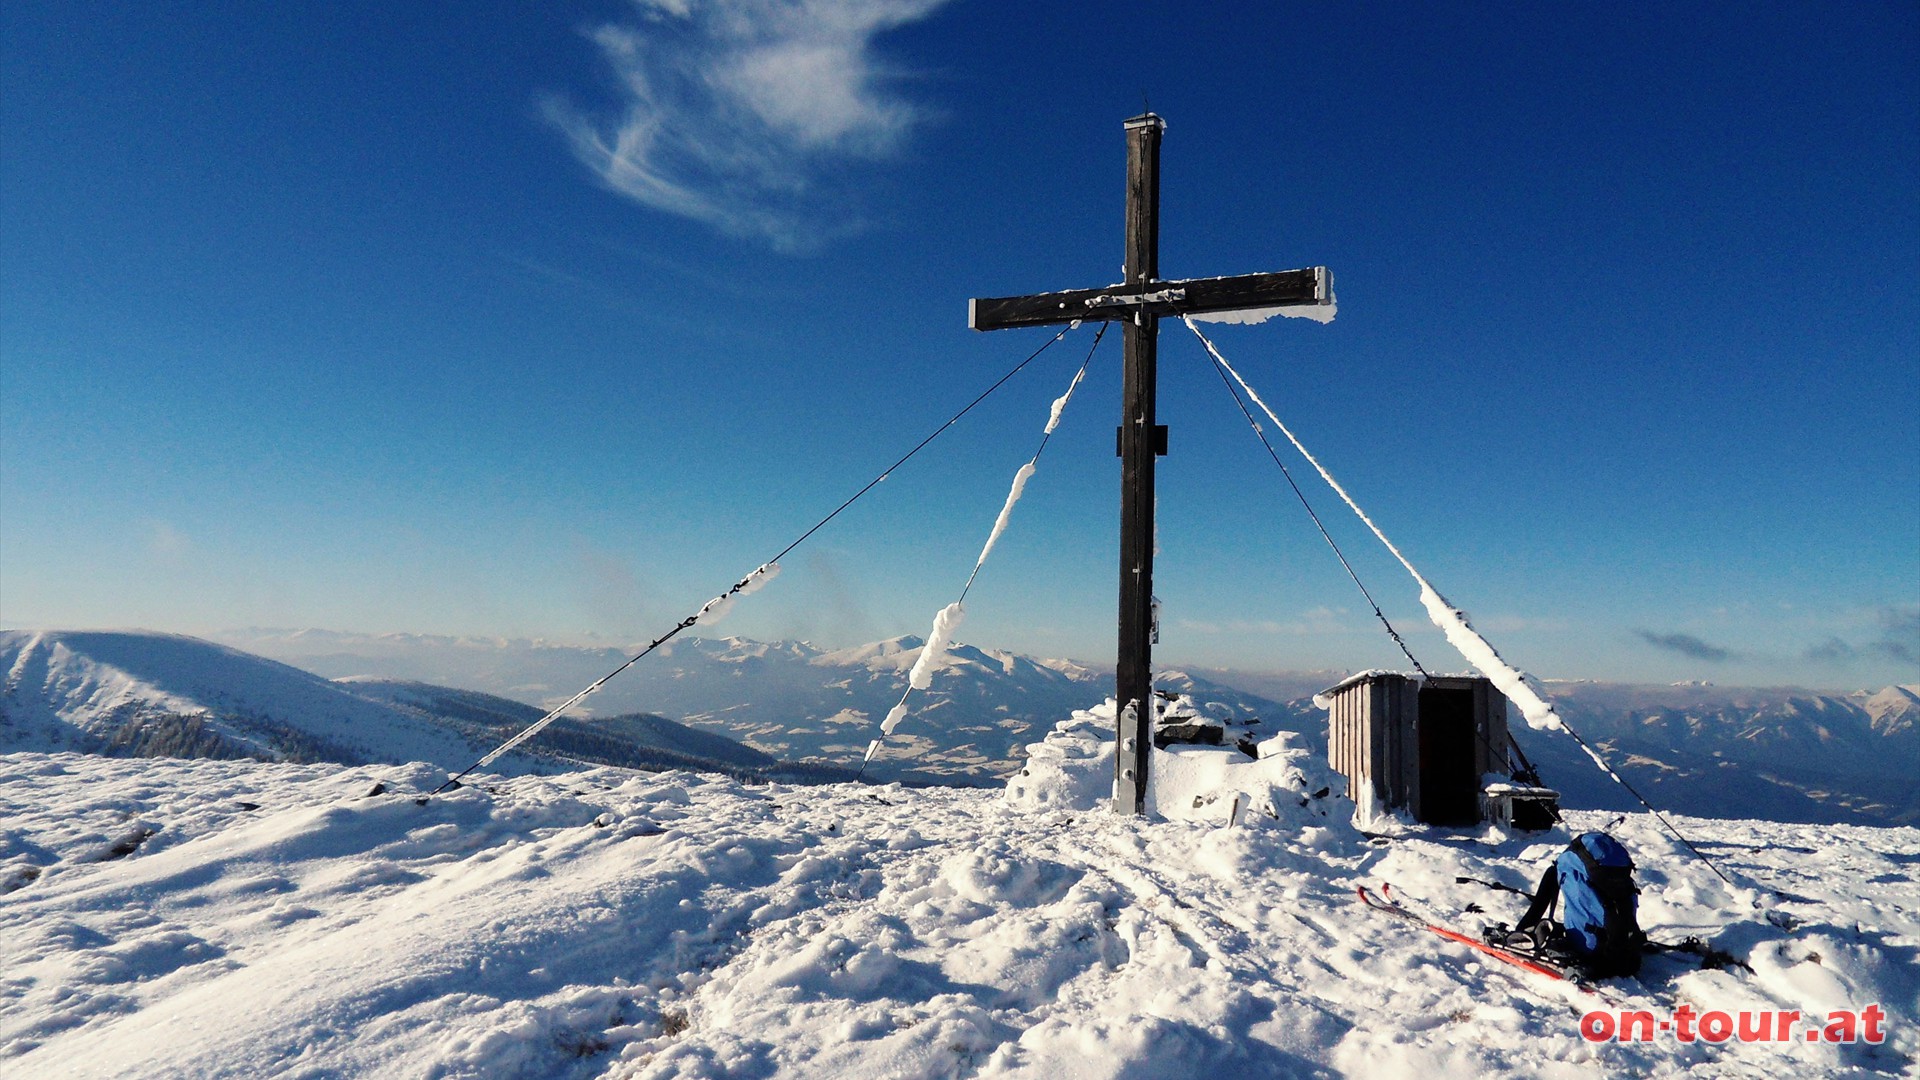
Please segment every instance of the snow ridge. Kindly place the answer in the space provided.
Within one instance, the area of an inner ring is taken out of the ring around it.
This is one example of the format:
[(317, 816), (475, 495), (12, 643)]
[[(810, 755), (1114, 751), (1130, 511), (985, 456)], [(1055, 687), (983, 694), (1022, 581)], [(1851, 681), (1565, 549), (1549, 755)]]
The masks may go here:
[[(185, 636), (135, 632), (0, 632), (0, 669), (8, 672), (0, 703), (0, 751), (71, 749), (134, 757), (175, 756), (349, 763), (427, 761), (456, 769), (545, 713), (541, 708), (479, 692), (363, 676), (336, 682), (271, 660)], [(714, 732), (694, 730), (658, 716), (630, 714), (589, 721), (562, 719), (537, 743), (501, 763), (508, 774), (580, 768), (587, 762), (656, 769), (712, 769), (743, 777), (772, 775), (790, 779), (842, 779), (848, 774), (826, 766), (792, 766)]]

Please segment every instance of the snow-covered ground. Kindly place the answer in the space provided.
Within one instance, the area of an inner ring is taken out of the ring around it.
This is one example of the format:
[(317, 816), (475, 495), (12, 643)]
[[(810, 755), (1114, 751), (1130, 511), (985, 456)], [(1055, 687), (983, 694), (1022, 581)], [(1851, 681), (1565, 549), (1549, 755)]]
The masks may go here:
[[(1308, 754), (1282, 751), (1258, 764), (1275, 783), (1235, 828), (1221, 803), (1184, 808), (1192, 820), (1133, 820), (1034, 799), (1035, 782), (1064, 755), (1041, 753), (1011, 792), (842, 785), (795, 787), (613, 769), (493, 780), (417, 805), (412, 797), (444, 775), (431, 767), (115, 759), (39, 752), (0, 755), (0, 940), (0, 1073), (11, 1076), (1052, 1077), (1524, 1076), (1913, 1074), (1920, 1040), (1920, 830), (1680, 819), (1689, 836), (1743, 884), (1729, 889), (1642, 815), (1612, 826), (1639, 859), (1644, 926), (1660, 940), (1698, 934), (1746, 959), (1754, 971), (1699, 971), (1675, 958), (1653, 957), (1641, 979), (1606, 983), (1611, 1002), (1499, 963), (1357, 904), (1355, 885), (1387, 882), (1463, 926), (1518, 915), (1519, 898), (1454, 881), (1464, 875), (1527, 887), (1567, 834), (1414, 833), (1383, 841), (1354, 830), (1338, 797), (1312, 798), (1319, 777)], [(1699, 1010), (1884, 1008), (1886, 1044), (1586, 1043), (1576, 1026), (1583, 1011), (1622, 1004), (1664, 1014), (1683, 1002)], [(1083, 714), (1054, 740), (1100, 756)], [(1573, 814), (1576, 828), (1609, 824), (1602, 814)]]

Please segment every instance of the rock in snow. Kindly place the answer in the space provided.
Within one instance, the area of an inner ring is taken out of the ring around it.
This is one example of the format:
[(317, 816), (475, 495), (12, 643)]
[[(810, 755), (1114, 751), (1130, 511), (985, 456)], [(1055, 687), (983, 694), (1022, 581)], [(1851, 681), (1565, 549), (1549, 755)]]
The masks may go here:
[[(1462, 875), (1527, 887), (1568, 834), (1418, 833), (1376, 842), (1309, 790), (1311, 760), (1282, 738), (1240, 767), (1261, 796), (1234, 828), (1220, 806), (1191, 806), (1184, 818), (1125, 820), (1072, 799), (1037, 806), (1030, 792), (829, 785), (805, 788), (603, 768), (548, 777), (490, 778), (418, 806), (411, 795), (441, 779), (436, 768), (113, 759), (65, 753), (0, 755), (0, 1072), (10, 1076), (1141, 1077), (1740, 1075), (1793, 1077), (1911, 1071), (1920, 1048), (1920, 830), (1681, 819), (1681, 827), (1751, 888), (1729, 889), (1640, 815), (1611, 826), (1639, 859), (1643, 925), (1659, 940), (1698, 934), (1746, 959), (1754, 971), (1701, 971), (1670, 956), (1651, 957), (1641, 979), (1608, 981), (1606, 1000), (1508, 967), (1354, 903), (1355, 885), (1388, 882), (1465, 926), (1518, 915), (1518, 898), (1455, 882)], [(1673, 1009), (1885, 1009), (1885, 1044), (1590, 1042), (1579, 1036), (1579, 1015), (1614, 1001), (1665, 1016)], [(1049, 736), (1061, 762), (1099, 755), (1085, 716)], [(1606, 815), (1573, 813), (1574, 828), (1609, 825)]]

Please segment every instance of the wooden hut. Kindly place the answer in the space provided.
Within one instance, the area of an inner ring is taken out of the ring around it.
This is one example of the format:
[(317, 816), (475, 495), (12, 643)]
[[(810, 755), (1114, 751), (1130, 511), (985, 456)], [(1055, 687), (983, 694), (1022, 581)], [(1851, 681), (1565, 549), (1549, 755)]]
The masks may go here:
[(1419, 822), (1444, 826), (1470, 826), (1487, 819), (1509, 819), (1508, 806), (1488, 806), (1482, 780), (1490, 774), (1503, 778), (1512, 775), (1508, 757), (1507, 698), (1486, 679), (1477, 677), (1421, 677), (1396, 673), (1368, 672), (1349, 679), (1319, 695), (1330, 713), (1329, 763), (1348, 779), (1350, 794), (1370, 784), (1379, 807), (1408, 810)]

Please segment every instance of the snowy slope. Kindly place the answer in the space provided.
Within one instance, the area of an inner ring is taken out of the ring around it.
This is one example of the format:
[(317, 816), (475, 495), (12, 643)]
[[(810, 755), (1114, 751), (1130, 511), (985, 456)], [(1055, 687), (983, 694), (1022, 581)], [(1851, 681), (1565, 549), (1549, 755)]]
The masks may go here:
[[(1027, 808), (992, 790), (747, 786), (725, 778), (598, 771), (484, 783), (419, 806), (404, 794), (439, 778), (428, 767), (337, 767), (20, 754), (0, 756), (0, 879), (19, 885), (0, 901), (0, 1072), (15, 1076), (746, 1077), (1412, 1077), (1912, 1075), (1920, 1040), (1920, 831), (1682, 819), (1681, 823), (1743, 886), (1728, 889), (1640, 815), (1613, 828), (1640, 859), (1644, 926), (1663, 940), (1699, 933), (1754, 968), (1704, 972), (1665, 956), (1597, 998), (1497, 963), (1355, 904), (1354, 886), (1388, 882), (1466, 925), (1516, 914), (1517, 898), (1455, 883), (1456, 875), (1526, 884), (1567, 837), (1422, 834), (1375, 842), (1284, 785), (1242, 827)], [(1872, 1003), (1886, 1009), (1886, 1045), (1585, 1043), (1576, 1024), (1588, 1008), (1797, 1009), (1811, 1016)], [(377, 779), (395, 793), (364, 797)]]
[(430, 761), (453, 769), (465, 766), (476, 756), (474, 744), (442, 726), (348, 692), (324, 678), (233, 649), (184, 636), (136, 632), (42, 632), (0, 631), (0, 669), (6, 680), (0, 695), (0, 748), (114, 750), (136, 753), (172, 753), (180, 743), (197, 756), (251, 756), (302, 761)]
[(1860, 703), (1861, 708), (1868, 713), (1874, 730), (1890, 736), (1908, 736), (1920, 729), (1920, 686), (1895, 685), (1886, 687), (1874, 694), (1866, 696)]
[[(235, 649), (188, 637), (148, 633), (0, 632), (0, 670), (7, 674), (0, 700), (0, 750), (70, 749), (132, 756), (234, 757), (347, 763), (429, 761), (458, 770), (543, 714), (540, 708), (480, 693), (424, 684), (364, 679), (335, 682)], [(793, 781), (843, 779), (850, 774), (813, 766), (791, 766), (718, 735), (691, 729), (657, 716), (631, 715), (592, 721), (560, 720), (524, 751), (506, 759), (505, 772), (550, 771), (594, 763), (658, 770), (711, 769), (746, 778), (772, 776)]]

